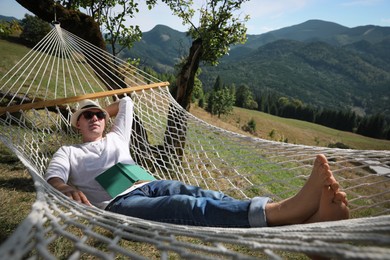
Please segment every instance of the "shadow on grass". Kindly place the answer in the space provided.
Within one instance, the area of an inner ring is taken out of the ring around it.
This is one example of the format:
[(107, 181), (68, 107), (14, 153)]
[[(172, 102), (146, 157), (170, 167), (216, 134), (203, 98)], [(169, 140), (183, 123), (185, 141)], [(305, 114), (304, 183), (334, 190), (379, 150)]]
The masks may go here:
[(25, 192), (35, 192), (35, 190), (34, 185), (32, 180), (28, 178), (18, 177), (11, 177), (13, 178), (1, 179), (0, 180), (0, 188)]
[(0, 228), (0, 245), (5, 241), (9, 238), (8, 237), (13, 233), (9, 231), (11, 230), (15, 230), (18, 227), (19, 223), (4, 223), (1, 225), (5, 225), (7, 228), (7, 230), (2, 230), (4, 229)]
[(0, 39), (5, 40), (9, 42), (23, 45), (27, 47), (30, 47), (25, 41), (18, 36), (14, 36), (10, 35), (11, 36), (3, 37), (5, 36), (1, 37), (0, 38)]

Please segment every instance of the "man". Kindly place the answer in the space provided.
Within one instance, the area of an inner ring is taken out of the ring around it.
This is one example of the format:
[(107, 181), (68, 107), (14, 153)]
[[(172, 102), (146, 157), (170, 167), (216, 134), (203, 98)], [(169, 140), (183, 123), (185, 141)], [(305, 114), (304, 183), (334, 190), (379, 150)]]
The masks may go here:
[[(81, 134), (83, 143), (74, 145), (61, 147), (55, 154), (49, 165), (45, 178), (52, 186), (74, 200), (87, 205), (130, 216), (156, 221), (180, 224), (193, 225), (227, 227), (260, 227), (307, 223), (345, 219), (349, 217), (346, 194), (339, 190), (339, 186), (330, 169), (326, 158), (322, 155), (317, 156), (310, 176), (306, 183), (296, 195), (280, 202), (272, 202), (266, 197), (255, 197), (250, 200), (237, 200), (218, 192), (187, 185), (177, 181), (159, 180), (136, 183), (115, 197), (111, 197), (108, 193), (94, 178), (118, 163), (129, 164), (135, 164), (129, 152), (129, 147), (133, 116), (133, 102), (128, 96), (104, 109), (91, 100), (85, 100), (80, 103), (80, 108), (71, 116), (71, 124), (78, 129)], [(109, 134), (104, 133), (108, 116), (116, 116), (114, 124)]]

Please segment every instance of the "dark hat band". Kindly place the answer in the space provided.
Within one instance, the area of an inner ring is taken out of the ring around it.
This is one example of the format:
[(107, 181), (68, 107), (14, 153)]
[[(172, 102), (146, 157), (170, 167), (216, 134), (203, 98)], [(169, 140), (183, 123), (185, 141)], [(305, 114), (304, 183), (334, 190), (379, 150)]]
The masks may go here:
[(96, 108), (101, 109), (101, 108), (95, 105), (87, 105), (83, 107), (80, 109), (92, 108)]

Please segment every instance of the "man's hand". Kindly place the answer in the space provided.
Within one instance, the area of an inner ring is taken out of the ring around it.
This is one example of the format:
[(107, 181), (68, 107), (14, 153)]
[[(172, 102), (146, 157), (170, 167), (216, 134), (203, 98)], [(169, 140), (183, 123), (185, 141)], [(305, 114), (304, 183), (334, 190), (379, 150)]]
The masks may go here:
[(67, 184), (61, 179), (57, 177), (55, 177), (48, 180), (49, 185), (50, 184), (55, 188), (70, 198), (80, 203), (90, 206), (92, 206), (92, 205), (87, 198), (83, 192)]

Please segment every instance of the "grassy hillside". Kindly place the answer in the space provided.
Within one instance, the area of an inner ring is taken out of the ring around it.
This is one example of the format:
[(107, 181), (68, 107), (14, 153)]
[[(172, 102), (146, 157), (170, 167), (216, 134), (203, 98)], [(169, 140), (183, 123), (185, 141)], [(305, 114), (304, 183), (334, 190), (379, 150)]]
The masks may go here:
[(1, 77), (17, 63), (30, 49), (20, 44), (14, 43), (1, 39), (0, 40), (0, 77)]
[(285, 118), (282, 118), (256, 111), (239, 108), (234, 108), (233, 113), (227, 116), (222, 116), (219, 120), (217, 116), (212, 116), (201, 108), (193, 106), (190, 112), (194, 115), (211, 124), (225, 129), (231, 131), (240, 133), (246, 135), (251, 135), (243, 131), (242, 127), (247, 124), (249, 120), (254, 119), (256, 123), (256, 131), (255, 136), (269, 140), (281, 141), (296, 144), (328, 147), (330, 144), (341, 143), (353, 149), (376, 150), (390, 150), (390, 140), (382, 140), (366, 137), (352, 133), (337, 130), (308, 122)]

